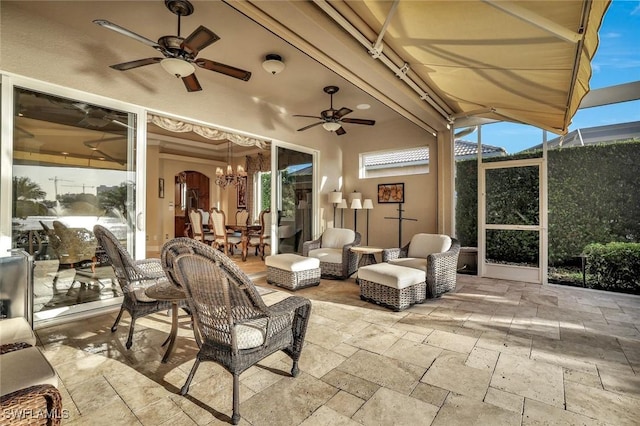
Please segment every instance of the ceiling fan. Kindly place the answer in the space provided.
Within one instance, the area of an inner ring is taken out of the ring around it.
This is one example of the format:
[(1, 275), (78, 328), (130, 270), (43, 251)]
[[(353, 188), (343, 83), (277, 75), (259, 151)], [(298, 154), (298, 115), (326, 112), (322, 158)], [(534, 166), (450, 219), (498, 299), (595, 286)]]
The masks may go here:
[(95, 19), (93, 23), (134, 39), (159, 51), (164, 57), (151, 57), (113, 65), (109, 66), (117, 70), (124, 71), (143, 66), (159, 63), (170, 74), (182, 79), (188, 92), (200, 91), (202, 88), (194, 73), (195, 69), (194, 64), (204, 69), (224, 74), (247, 82), (251, 76), (251, 72), (203, 58), (196, 58), (200, 51), (221, 38), (204, 26), (200, 26), (185, 38), (180, 36), (180, 17), (191, 15), (195, 9), (188, 0), (165, 0), (165, 6), (173, 13), (178, 16), (178, 36), (168, 35), (160, 37), (157, 43), (118, 25), (103, 19)]
[(299, 131), (303, 131), (321, 124), (325, 130), (334, 132), (338, 135), (344, 135), (346, 132), (342, 126), (343, 123), (367, 125), (371, 126), (375, 124), (375, 120), (352, 118), (343, 118), (344, 116), (353, 112), (350, 108), (343, 107), (338, 110), (333, 108), (333, 95), (339, 91), (338, 86), (328, 86), (323, 88), (324, 92), (330, 95), (330, 108), (321, 112), (321, 116), (297, 115), (292, 115), (295, 117), (299, 117), (314, 118), (322, 120), (297, 130)]

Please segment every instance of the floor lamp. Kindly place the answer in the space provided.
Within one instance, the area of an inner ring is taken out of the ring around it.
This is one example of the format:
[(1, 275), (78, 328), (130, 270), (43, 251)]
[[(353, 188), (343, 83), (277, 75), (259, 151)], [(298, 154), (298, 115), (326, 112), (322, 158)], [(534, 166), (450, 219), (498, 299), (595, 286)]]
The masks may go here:
[(344, 223), (344, 209), (348, 208), (347, 204), (346, 199), (342, 199), (340, 203), (337, 206), (337, 208), (341, 210), (341, 228), (343, 227)]
[(351, 201), (351, 205), (350, 208), (354, 210), (354, 232), (357, 232), (357, 211), (362, 208), (362, 204), (360, 198), (355, 198)]
[(369, 241), (368, 242), (369, 233), (369, 210), (373, 209), (372, 199), (365, 199), (363, 202), (362, 208), (366, 210), (367, 212), (367, 219), (366, 224), (367, 222), (366, 229), (366, 244), (368, 247)]
[(337, 205), (341, 203), (342, 199), (342, 192), (340, 192), (336, 190), (333, 190), (335, 191), (329, 193), (329, 202), (333, 204), (333, 227), (336, 227), (336, 209)]

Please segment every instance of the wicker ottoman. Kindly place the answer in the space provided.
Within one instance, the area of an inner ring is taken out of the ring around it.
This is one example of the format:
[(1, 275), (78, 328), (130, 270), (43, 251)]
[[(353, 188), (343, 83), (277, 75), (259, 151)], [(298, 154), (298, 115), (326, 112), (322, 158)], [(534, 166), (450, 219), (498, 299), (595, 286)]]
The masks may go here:
[(283, 287), (292, 290), (312, 286), (319, 285), (321, 272), (319, 259), (301, 256), (294, 254), (278, 254), (265, 257), (265, 263), (267, 267), (267, 282), (271, 284)]
[(426, 277), (425, 272), (417, 269), (385, 263), (381, 263), (358, 268), (358, 277), (360, 285), (360, 295), (361, 299), (381, 305), (396, 311), (400, 311), (405, 309), (416, 303), (423, 303), (426, 297)]

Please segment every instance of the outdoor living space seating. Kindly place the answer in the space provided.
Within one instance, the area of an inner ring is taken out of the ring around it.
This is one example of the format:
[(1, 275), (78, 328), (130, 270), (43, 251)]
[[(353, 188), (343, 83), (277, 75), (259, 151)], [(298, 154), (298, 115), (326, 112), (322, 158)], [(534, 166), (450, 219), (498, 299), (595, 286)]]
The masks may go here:
[(426, 279), (427, 298), (439, 297), (444, 293), (455, 290), (457, 264), (460, 248), (459, 241), (446, 235), (421, 233), (413, 236), (410, 242), (402, 248), (384, 249), (382, 255), (382, 260), (393, 265), (416, 269), (423, 271)]
[(303, 243), (302, 255), (319, 259), (320, 261), (321, 276), (325, 278), (340, 279), (344, 280), (354, 274), (357, 269), (357, 263), (358, 259), (357, 254), (352, 252), (349, 248), (360, 245), (361, 237), (359, 233), (349, 229), (339, 228), (328, 228), (323, 233), (320, 238), (312, 241), (308, 241)]
[(321, 273), (320, 266), (320, 260), (316, 258), (305, 257), (290, 253), (267, 256), (265, 262), (267, 269), (267, 282), (271, 284), (294, 290), (311, 286), (319, 285)]
[(387, 263), (380, 263), (361, 267), (358, 271), (358, 280), (360, 287), (360, 295), (361, 299), (376, 303), (394, 310), (399, 311), (403, 310), (416, 303), (421, 303), (425, 300), (426, 292), (425, 274), (421, 270)]

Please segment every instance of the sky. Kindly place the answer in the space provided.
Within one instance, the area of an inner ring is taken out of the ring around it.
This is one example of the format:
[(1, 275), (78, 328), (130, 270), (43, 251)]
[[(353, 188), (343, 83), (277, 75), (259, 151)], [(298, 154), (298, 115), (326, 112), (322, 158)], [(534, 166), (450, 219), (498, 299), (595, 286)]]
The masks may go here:
[[(592, 63), (592, 76), (590, 82), (591, 90), (631, 82), (640, 81), (640, 0), (614, 0), (608, 8), (599, 32), (599, 45)], [(505, 148), (508, 153), (515, 153), (542, 143), (542, 130), (535, 127), (512, 123), (496, 123), (482, 126), (482, 143)], [(640, 121), (640, 100), (613, 105), (579, 110), (573, 118), (569, 131), (581, 128), (635, 121)], [(465, 140), (476, 141), (477, 133), (465, 136)], [(556, 134), (548, 133), (548, 140), (555, 138)]]

